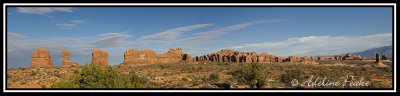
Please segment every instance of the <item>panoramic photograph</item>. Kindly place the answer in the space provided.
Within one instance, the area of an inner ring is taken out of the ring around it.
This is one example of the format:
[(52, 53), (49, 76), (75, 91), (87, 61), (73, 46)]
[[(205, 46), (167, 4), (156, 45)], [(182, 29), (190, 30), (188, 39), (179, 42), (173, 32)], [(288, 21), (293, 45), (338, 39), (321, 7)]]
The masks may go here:
[(151, 89), (259, 89), (367, 89), (393, 89), (394, 77), (393, 55), (394, 48), (393, 11), (392, 7), (209, 7), (83, 7), (75, 6), (69, 7), (6, 7), (6, 78), (6, 89)]

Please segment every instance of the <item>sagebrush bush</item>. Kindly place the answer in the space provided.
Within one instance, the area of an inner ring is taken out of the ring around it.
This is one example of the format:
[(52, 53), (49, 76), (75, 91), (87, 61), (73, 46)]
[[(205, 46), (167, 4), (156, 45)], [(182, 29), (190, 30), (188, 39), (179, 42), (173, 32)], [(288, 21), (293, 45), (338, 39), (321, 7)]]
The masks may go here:
[(237, 68), (238, 69), (232, 71), (231, 74), (232, 74), (234, 78), (236, 78), (238, 82), (244, 83), (250, 85), (251, 88), (261, 88), (265, 86), (266, 84), (266, 75), (263, 69), (264, 69), (262, 64), (256, 63), (252, 63), (250, 64), (243, 64)]
[(140, 77), (133, 73), (132, 73), (128, 75), (122, 74), (112, 67), (102, 68), (99, 66), (94, 64), (84, 65), (82, 71), (78, 74), (76, 74), (68, 78), (64, 79), (57, 83), (53, 84), (52, 88), (140, 88), (144, 87), (144, 83), (141, 79)]

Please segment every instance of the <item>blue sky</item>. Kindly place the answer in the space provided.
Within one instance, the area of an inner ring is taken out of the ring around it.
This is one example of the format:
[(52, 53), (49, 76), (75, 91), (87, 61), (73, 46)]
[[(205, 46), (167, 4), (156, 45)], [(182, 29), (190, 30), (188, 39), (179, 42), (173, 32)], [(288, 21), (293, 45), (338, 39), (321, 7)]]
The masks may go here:
[(331, 55), (362, 51), (370, 48), (391, 45), (392, 41), (392, 9), (388, 7), (7, 7), (7, 33), (8, 39), (7, 43), (8, 67), (28, 67), (31, 61), (30, 56), (34, 49), (41, 47), (49, 48), (55, 65), (60, 65), (61, 61), (60, 50), (71, 50), (71, 61), (83, 64), (90, 61), (90, 53), (92, 48), (100, 48), (109, 51), (109, 61), (110, 65), (115, 65), (123, 62), (123, 52), (131, 48), (140, 49), (152, 49), (159, 53), (164, 53), (170, 48), (183, 48), (184, 52), (193, 56), (211, 53), (221, 49), (231, 49), (245, 51), (252, 51), (260, 53), (269, 53), (282, 56), (299, 55)]

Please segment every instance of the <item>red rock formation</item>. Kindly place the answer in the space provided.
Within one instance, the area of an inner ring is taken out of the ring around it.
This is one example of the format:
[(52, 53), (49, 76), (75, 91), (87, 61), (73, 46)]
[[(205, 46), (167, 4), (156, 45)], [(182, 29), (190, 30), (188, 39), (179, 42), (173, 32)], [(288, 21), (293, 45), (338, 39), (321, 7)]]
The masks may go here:
[(293, 56), (289, 56), (287, 59), (287, 61), (293, 63), (300, 62), (301, 61), (301, 57)]
[(382, 56), (382, 60), (389, 60), (387, 55), (385, 54), (383, 55)]
[(49, 51), (47, 50), (49, 49), (43, 48), (39, 48), (35, 50), (32, 54), (32, 61), (31, 68), (52, 68), (54, 67), (52, 63), (52, 58)]
[(135, 49), (130, 49), (124, 52), (124, 59), (123, 63), (125, 64), (134, 63), (136, 58), (140, 58), (139, 57), (138, 55), (134, 55), (139, 53), (139, 51)]
[(193, 58), (196, 61), (201, 61), (220, 62), (233, 62), (240, 63), (238, 62), (245, 63), (254, 63), (256, 62), (265, 63), (284, 62), (284, 57), (272, 56), (274, 55), (266, 54), (267, 53), (258, 54), (255, 52), (242, 52), (234, 50), (226, 49), (222, 49), (224, 50), (219, 50), (219, 51), (210, 55), (210, 54), (205, 55), (198, 57), (197, 56)]
[(182, 60), (186, 62), (187, 63), (192, 63), (193, 62), (192, 57), (188, 54), (184, 54)]
[(155, 52), (152, 50), (148, 49), (140, 51), (135, 49), (130, 49), (124, 53), (124, 64), (152, 64), (156, 63), (156, 59), (155, 61), (154, 59), (156, 56)]
[(62, 58), (63, 56), (62, 67), (71, 67), (72, 65), (72, 63), (70, 59), (70, 52), (67, 50), (63, 50), (61, 53)]
[(375, 61), (376, 59), (375, 63), (378, 65), (376, 66), (385, 66), (382, 62), (381, 57), (379, 53), (376, 53), (375, 59), (376, 57)]
[(95, 48), (94, 50), (93, 48), (92, 55), (92, 59), (91, 64), (96, 64), (102, 67), (107, 67), (108, 65), (108, 52), (106, 51), (104, 51), (100, 49)]
[(323, 61), (330, 60), (336, 60), (335, 57), (331, 56), (319, 56), (318, 59), (319, 60)]
[(341, 58), (344, 60), (362, 60), (362, 57), (357, 55), (352, 55), (351, 53), (347, 53), (346, 55)]
[[(140, 50), (132, 49), (131, 49), (125, 52), (124, 55), (124, 60), (123, 64), (127, 65), (134, 64), (157, 64), (155, 63), (161, 64), (180, 63), (184, 61), (187, 62), (191, 62), (193, 61), (191, 56), (187, 54), (185, 55), (180, 47), (175, 49), (169, 49), (166, 53), (162, 54), (157, 54), (152, 50), (148, 49), (139, 51)], [(196, 60), (198, 59), (196, 56)]]
[(302, 56), (301, 59), (300, 63), (305, 64), (317, 64), (316, 59), (315, 59), (311, 56)]

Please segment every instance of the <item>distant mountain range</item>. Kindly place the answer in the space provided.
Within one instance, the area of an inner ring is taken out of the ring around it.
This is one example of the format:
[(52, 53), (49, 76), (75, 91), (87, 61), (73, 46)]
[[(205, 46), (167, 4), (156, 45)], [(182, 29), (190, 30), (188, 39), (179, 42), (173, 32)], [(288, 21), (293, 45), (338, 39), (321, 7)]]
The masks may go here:
[(385, 54), (390, 58), (388, 59), (394, 60), (392, 59), (393, 53), (393, 45), (389, 46), (385, 46), (376, 48), (372, 48), (364, 51), (353, 53), (354, 54), (355, 54), (368, 57), (375, 57), (375, 54), (378, 53), (382, 55)]

